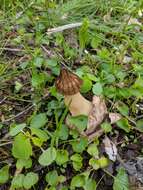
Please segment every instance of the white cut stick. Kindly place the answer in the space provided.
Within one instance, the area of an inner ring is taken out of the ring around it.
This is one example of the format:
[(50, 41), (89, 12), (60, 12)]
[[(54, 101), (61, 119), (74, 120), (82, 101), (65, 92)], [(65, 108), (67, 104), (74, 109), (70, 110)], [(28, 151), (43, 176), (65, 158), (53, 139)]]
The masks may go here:
[(74, 23), (61, 26), (53, 28), (47, 30), (47, 34), (49, 35), (53, 33), (60, 32), (64, 30), (65, 30), (78, 27), (82, 25), (82, 22), (77, 22), (79, 23)]

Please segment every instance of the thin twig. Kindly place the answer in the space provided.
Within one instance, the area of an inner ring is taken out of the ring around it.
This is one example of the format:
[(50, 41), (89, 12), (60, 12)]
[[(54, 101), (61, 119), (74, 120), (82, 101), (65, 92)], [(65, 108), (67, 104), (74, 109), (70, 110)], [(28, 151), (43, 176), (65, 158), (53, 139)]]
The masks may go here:
[(2, 143), (1, 142), (0, 147), (3, 146), (10, 144), (12, 144), (11, 140), (10, 142)]
[(19, 48), (11, 48), (3, 47), (1, 48), (0, 49), (0, 50), (4, 51), (2, 50), (9, 51), (18, 52), (22, 52), (26, 50)]
[(76, 22), (78, 23), (74, 23), (61, 26), (53, 28), (47, 30), (47, 35), (49, 35), (57, 32), (61, 32), (65, 30), (79, 27), (82, 25), (82, 22)]

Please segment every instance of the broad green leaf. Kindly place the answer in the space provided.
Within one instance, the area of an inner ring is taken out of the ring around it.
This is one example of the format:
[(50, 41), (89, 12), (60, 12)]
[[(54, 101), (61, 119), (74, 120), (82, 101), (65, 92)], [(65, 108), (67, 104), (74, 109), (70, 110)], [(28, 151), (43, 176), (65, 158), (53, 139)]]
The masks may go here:
[(99, 164), (98, 160), (97, 160), (93, 158), (92, 157), (89, 161), (89, 165), (93, 167), (93, 169), (98, 170), (100, 168), (100, 164)]
[(88, 120), (87, 116), (82, 115), (80, 116), (75, 116), (69, 117), (68, 121), (69, 123), (70, 124), (75, 126), (81, 131), (85, 130), (87, 128), (87, 124)]
[(100, 166), (100, 168), (103, 168), (108, 166), (109, 162), (109, 160), (103, 156), (98, 160), (98, 162)]
[(15, 136), (12, 149), (12, 153), (15, 158), (24, 159), (28, 159), (32, 154), (32, 147), (30, 141), (31, 140), (27, 138), (24, 134), (20, 133), (16, 136)]
[(125, 118), (124, 118), (120, 119), (120, 120), (116, 122), (117, 126), (122, 129), (128, 133), (130, 132), (130, 130), (131, 126), (129, 124), (127, 119)]
[(103, 129), (105, 133), (111, 132), (112, 131), (112, 127), (110, 123), (105, 122), (101, 124), (101, 128)]
[(36, 57), (33, 62), (33, 65), (40, 68), (42, 65), (44, 61), (45, 60), (41, 57)]
[(16, 189), (14, 188), (18, 189), (23, 187), (24, 176), (25, 178), (24, 174), (19, 174), (15, 176), (14, 176), (11, 183), (13, 189)]
[(41, 113), (36, 115), (35, 115), (32, 119), (30, 123), (30, 127), (35, 128), (40, 128), (44, 126), (48, 120), (46, 116), (46, 113)]
[(57, 171), (55, 170), (51, 171), (50, 172), (46, 174), (46, 180), (48, 184), (52, 186), (56, 186), (57, 185), (59, 181), (58, 180), (59, 177)]
[(93, 143), (89, 145), (87, 151), (90, 155), (96, 157), (94, 158), (98, 158), (99, 152), (96, 144), (94, 143)]
[(57, 151), (56, 153), (56, 149), (53, 147), (51, 147), (49, 148), (42, 153), (39, 158), (39, 162), (41, 165), (46, 166), (50, 165), (54, 160), (55, 162)]
[(92, 86), (92, 81), (90, 80), (86, 77), (83, 78), (83, 83), (81, 87), (81, 91), (82, 93), (86, 93), (91, 90)]
[(9, 178), (9, 166), (7, 165), (3, 167), (0, 169), (0, 184), (2, 184), (6, 183)]
[(129, 108), (126, 104), (122, 103), (122, 104), (117, 107), (117, 108), (122, 115), (127, 116), (129, 115)]
[(85, 183), (84, 188), (84, 190), (96, 190), (96, 181), (90, 178), (88, 178)]
[(124, 168), (120, 168), (117, 175), (114, 180), (113, 189), (114, 190), (129, 190), (129, 186), (128, 177), (127, 173), (126, 173)]
[(93, 48), (97, 48), (98, 46), (98, 44), (99, 46), (102, 41), (101, 38), (100, 38), (96, 36), (94, 36), (91, 41), (91, 47)]
[(20, 124), (15, 124), (10, 127), (10, 135), (13, 136), (17, 135), (20, 131), (21, 133), (21, 129), (22, 131), (26, 126), (26, 124), (24, 123)]
[(60, 139), (63, 140), (67, 140), (68, 138), (69, 133), (68, 135), (69, 131), (69, 130), (67, 126), (63, 124), (62, 123), (60, 130), (59, 129), (59, 134), (58, 134)]
[(47, 79), (46, 78), (46, 74), (45, 73), (41, 73), (37, 74), (38, 73), (34, 73), (32, 74), (32, 78), (31, 83), (32, 81), (32, 86), (37, 89), (39, 89), (45, 85)]
[(73, 168), (77, 171), (81, 169), (82, 165), (82, 160), (83, 160), (80, 154), (75, 154), (73, 155), (72, 155), (70, 159), (74, 162), (71, 163), (73, 164)]
[(57, 152), (56, 163), (59, 165), (65, 164), (69, 159), (69, 157), (68, 159), (69, 155), (67, 151), (65, 150), (58, 150)]
[(51, 68), (57, 66), (57, 61), (54, 59), (49, 59), (45, 62), (45, 66), (49, 68)]
[(137, 121), (136, 126), (142, 133), (143, 131), (143, 119), (141, 119)]
[(75, 152), (82, 153), (84, 151), (88, 144), (88, 140), (85, 138), (80, 138), (80, 140), (72, 142), (71, 143), (72, 147)]
[(34, 145), (40, 147), (42, 146), (43, 142), (40, 138), (36, 137), (32, 137), (32, 139), (31, 139)]
[(85, 183), (85, 179), (83, 175), (77, 175), (73, 177), (71, 181), (71, 189), (75, 189), (77, 187), (83, 187)]
[(16, 164), (16, 168), (19, 169), (21, 169), (25, 167), (27, 169), (31, 167), (32, 165), (32, 159), (30, 158), (28, 159), (18, 159)]
[(42, 130), (38, 128), (36, 128), (30, 127), (32, 134), (32, 135), (36, 135), (38, 137), (43, 141), (46, 141), (50, 138), (49, 137), (46, 132), (47, 131)]
[(27, 189), (31, 189), (31, 187), (35, 185), (38, 181), (39, 176), (38, 178), (38, 176), (39, 175), (33, 172), (29, 172), (29, 174), (28, 172), (24, 178), (23, 183), (24, 188)]
[(103, 93), (103, 89), (101, 83), (97, 82), (99, 83), (94, 84), (92, 89), (93, 93), (93, 94), (97, 95), (101, 95)]

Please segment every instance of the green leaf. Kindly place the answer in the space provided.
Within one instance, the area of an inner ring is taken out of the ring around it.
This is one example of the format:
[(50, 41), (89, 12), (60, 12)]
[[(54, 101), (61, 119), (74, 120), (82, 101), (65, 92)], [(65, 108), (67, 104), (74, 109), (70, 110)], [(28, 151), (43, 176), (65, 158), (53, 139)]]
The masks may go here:
[(50, 172), (46, 174), (46, 181), (49, 185), (54, 186), (56, 186), (58, 183), (58, 178), (59, 178), (58, 174), (56, 170), (52, 170), (54, 171), (50, 171)]
[(130, 132), (130, 130), (131, 126), (129, 124), (127, 119), (125, 118), (124, 118), (120, 119), (120, 120), (116, 122), (117, 126), (122, 129), (128, 133)]
[(35, 115), (32, 119), (30, 123), (30, 127), (35, 128), (40, 128), (44, 126), (48, 120), (46, 116), (46, 113), (41, 113), (36, 115)]
[(90, 178), (88, 180), (87, 178), (85, 185), (84, 186), (84, 190), (96, 190), (96, 181)]
[(99, 83), (94, 84), (92, 90), (95, 95), (101, 95), (103, 93), (103, 89), (101, 83), (97, 82)]
[(46, 67), (51, 68), (57, 66), (57, 60), (53, 59), (49, 59), (45, 62), (45, 66), (48, 66)]
[(99, 152), (96, 144), (94, 143), (93, 143), (89, 145), (87, 151), (90, 155), (96, 157), (94, 158), (98, 158)]
[(22, 188), (23, 186), (24, 176), (25, 178), (24, 174), (19, 174), (15, 176), (14, 176), (12, 180), (12, 183), (11, 184), (13, 189), (18, 188)]
[(33, 172), (29, 172), (29, 174), (28, 172), (24, 178), (23, 183), (23, 185), (25, 189), (29, 189), (33, 186), (38, 182), (38, 174), (37, 174)]
[(57, 152), (56, 153), (56, 149), (53, 147), (51, 147), (49, 148), (40, 155), (39, 159), (39, 163), (44, 166), (48, 166), (49, 165), (54, 161), (55, 161)]
[(43, 142), (40, 138), (36, 137), (32, 137), (32, 141), (35, 146), (41, 147), (43, 143)]
[(79, 38), (80, 48), (83, 49), (84, 49), (87, 43), (88, 43), (89, 37), (88, 31), (89, 25), (89, 21), (86, 19), (84, 19), (83, 23), (79, 31)]
[(91, 90), (92, 86), (92, 81), (90, 80), (86, 77), (83, 78), (83, 83), (81, 87), (81, 91), (82, 93), (86, 93)]
[(83, 175), (77, 175), (73, 177), (71, 181), (71, 189), (75, 189), (75, 187), (83, 187), (85, 183), (85, 179)]
[(35, 135), (40, 138), (43, 142), (48, 140), (49, 138), (49, 137), (46, 132), (47, 131), (42, 130), (38, 128), (34, 128), (30, 127), (32, 134), (33, 135)]
[(110, 123), (105, 122), (101, 124), (101, 128), (103, 129), (105, 133), (111, 132), (112, 131), (112, 127)]
[(27, 138), (24, 134), (20, 133), (16, 136), (15, 136), (12, 149), (12, 154), (15, 158), (24, 159), (28, 159), (32, 154), (32, 147), (30, 141), (31, 140)]
[(15, 124), (10, 127), (10, 135), (13, 136), (17, 135), (20, 131), (21, 133), (21, 129), (22, 131), (26, 126), (26, 124), (24, 123), (20, 124)]
[(42, 65), (44, 61), (42, 57), (36, 57), (33, 62), (33, 65), (40, 68)]
[(27, 169), (31, 167), (32, 165), (32, 159), (30, 158), (28, 159), (18, 159), (16, 164), (16, 168), (19, 169), (21, 169), (25, 167)]
[(0, 184), (2, 184), (6, 183), (9, 178), (9, 166), (7, 165), (3, 167), (0, 169)]
[(68, 139), (69, 131), (68, 127), (66, 125), (62, 124), (59, 131), (59, 135), (58, 133), (60, 139), (63, 140), (67, 140)]
[(99, 37), (95, 36), (94, 36), (91, 41), (91, 47), (93, 48), (97, 48), (98, 46), (98, 44), (99, 46), (102, 41)]
[(38, 73), (33, 73), (32, 76), (32, 81), (31, 79), (32, 85), (33, 87), (37, 89), (39, 89), (45, 85), (46, 81), (46, 74), (45, 73), (41, 73), (37, 74)]
[(120, 168), (117, 175), (114, 180), (113, 189), (114, 190), (129, 190), (129, 188), (128, 175), (126, 173), (124, 168)]
[(80, 154), (75, 154), (73, 155), (72, 155), (70, 159), (74, 162), (71, 163), (73, 164), (73, 168), (77, 171), (81, 169), (82, 167), (82, 160), (83, 160)]
[(65, 164), (69, 159), (68, 157), (69, 155), (67, 151), (65, 150), (58, 150), (57, 152), (56, 163), (59, 165)]
[(82, 131), (87, 128), (88, 117), (83, 115), (79, 115), (81, 116), (72, 116), (68, 118), (68, 121), (70, 125), (74, 125), (75, 126), (81, 131)]
[(15, 88), (16, 92), (19, 92), (23, 86), (20, 82), (16, 81), (15, 84)]
[(123, 103), (120, 103), (122, 104), (117, 107), (117, 108), (120, 113), (125, 116), (128, 116), (129, 114), (129, 109), (127, 105)]
[(82, 153), (84, 151), (88, 144), (88, 140), (85, 138), (80, 138), (80, 140), (72, 142), (71, 143), (72, 147), (75, 152)]
[(143, 119), (141, 119), (137, 121), (136, 126), (142, 133), (143, 131)]
[(100, 166), (100, 168), (103, 168), (108, 166), (109, 162), (109, 160), (103, 156), (98, 160), (98, 162)]
[(93, 158), (92, 157), (89, 161), (89, 165), (93, 167), (93, 169), (98, 170), (100, 168), (100, 164), (99, 164), (98, 160), (97, 160)]

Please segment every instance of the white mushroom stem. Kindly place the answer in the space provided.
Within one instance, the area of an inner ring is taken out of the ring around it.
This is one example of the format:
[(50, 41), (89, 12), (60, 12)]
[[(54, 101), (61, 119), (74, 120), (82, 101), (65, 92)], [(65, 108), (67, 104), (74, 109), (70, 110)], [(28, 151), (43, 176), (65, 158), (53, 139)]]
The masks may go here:
[(90, 110), (91, 112), (92, 104), (92, 103), (86, 99), (78, 92), (79, 93), (77, 93), (73, 95), (65, 95), (65, 100), (64, 98), (66, 106), (70, 107), (69, 108), (70, 113), (71, 111), (72, 116), (85, 115), (87, 115), (88, 117)]

